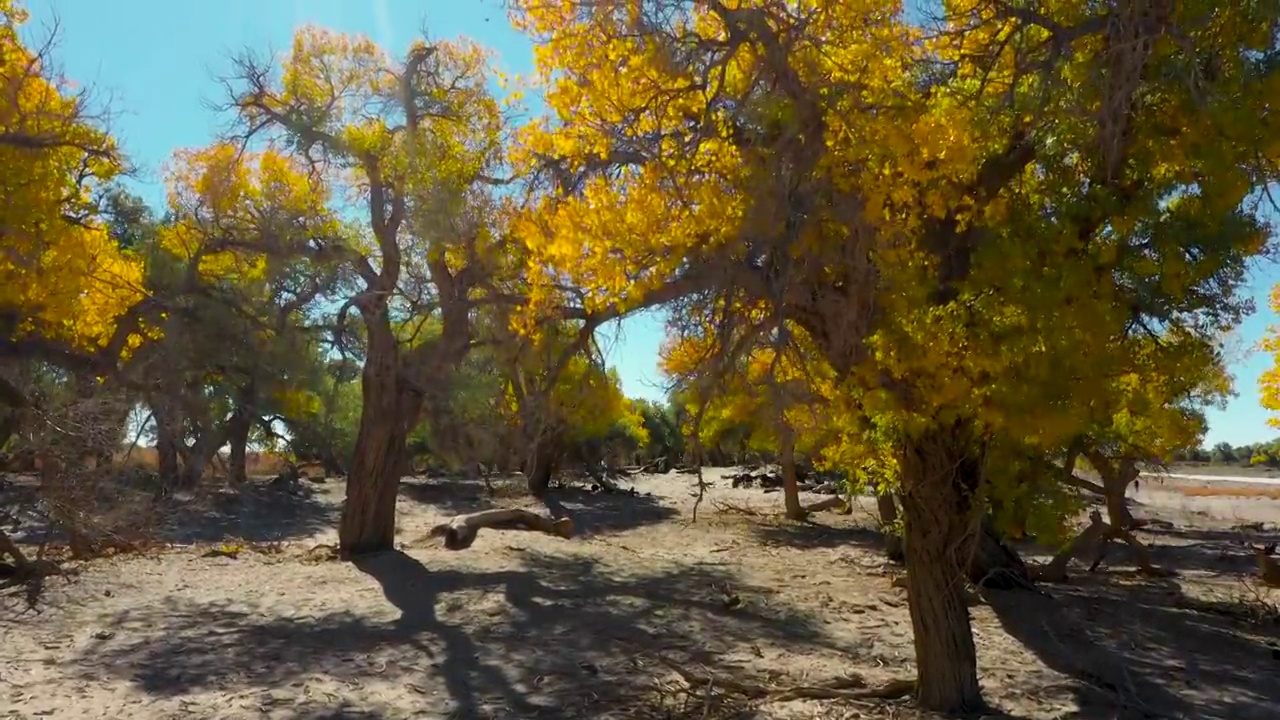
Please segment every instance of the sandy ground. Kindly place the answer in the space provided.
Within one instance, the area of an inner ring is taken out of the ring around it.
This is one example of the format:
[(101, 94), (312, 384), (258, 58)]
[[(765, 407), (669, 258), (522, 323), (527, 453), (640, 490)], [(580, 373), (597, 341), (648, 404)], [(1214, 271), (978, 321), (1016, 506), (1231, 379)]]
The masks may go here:
[[(913, 675), (912, 637), (904, 592), (889, 585), (899, 570), (880, 561), (869, 504), (847, 517), (825, 513), (806, 524), (715, 508), (725, 504), (772, 514), (782, 499), (757, 489), (733, 489), (711, 472), (715, 485), (693, 523), (690, 475), (638, 477), (636, 497), (558, 490), (550, 509), (573, 517), (582, 534), (573, 541), (520, 532), (482, 532), (472, 549), (453, 553), (419, 537), (444, 515), (531, 501), (490, 496), (478, 483), (407, 481), (400, 500), (402, 551), (353, 564), (313, 559), (306, 550), (333, 541), (342, 484), (310, 485), (296, 495), (261, 487), (225, 496), (216, 511), (179, 516), (170, 532), (196, 544), (142, 556), (88, 562), (71, 580), (51, 579), (35, 611), (19, 593), (0, 598), (0, 718), (168, 718), (919, 718), (902, 702), (801, 701), (737, 704), (681, 695), (668, 661), (702, 673), (771, 685), (821, 683), (855, 671), (874, 682)], [(984, 690), (1003, 718), (1179, 718), (1249, 720), (1280, 717), (1280, 626), (1246, 611), (1276, 600), (1251, 582), (1254, 561), (1239, 539), (1280, 539), (1274, 527), (1232, 528), (1242, 522), (1280, 522), (1280, 501), (1227, 499), (1227, 508), (1180, 495), (1169, 482), (1142, 484), (1135, 514), (1159, 520), (1142, 538), (1153, 544), (1157, 561), (1180, 570), (1177, 579), (1152, 580), (1135, 577), (1121, 549), (1094, 575), (1077, 568), (1073, 584), (1045, 586), (1044, 594), (991, 591), (972, 612)], [(213, 539), (227, 534), (275, 544), (232, 557), (203, 557)]]

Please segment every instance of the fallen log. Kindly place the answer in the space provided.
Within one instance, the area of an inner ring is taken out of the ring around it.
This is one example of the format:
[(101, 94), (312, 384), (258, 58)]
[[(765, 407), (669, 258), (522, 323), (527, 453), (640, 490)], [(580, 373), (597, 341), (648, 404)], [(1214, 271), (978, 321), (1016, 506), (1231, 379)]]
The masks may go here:
[(493, 509), (457, 516), (432, 528), (429, 537), (444, 537), (444, 548), (452, 550), (464, 550), (473, 544), (480, 529), (536, 531), (568, 539), (572, 537), (574, 531), (572, 520), (568, 518), (553, 519), (521, 509)]

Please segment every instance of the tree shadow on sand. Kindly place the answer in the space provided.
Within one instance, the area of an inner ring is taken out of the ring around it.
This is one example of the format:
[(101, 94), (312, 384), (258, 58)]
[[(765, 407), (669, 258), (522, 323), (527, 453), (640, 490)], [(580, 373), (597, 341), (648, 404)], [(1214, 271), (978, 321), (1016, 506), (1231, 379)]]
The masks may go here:
[[(656, 654), (682, 662), (699, 662), (716, 673), (733, 674), (732, 652), (771, 644), (795, 651), (849, 652), (832, 644), (814, 621), (771, 603), (729, 610), (710, 588), (734, 578), (714, 568), (684, 566), (651, 573), (603, 567), (588, 559), (569, 559), (527, 552), (521, 569), (491, 572), (431, 571), (406, 553), (390, 552), (358, 561), (357, 568), (374, 581), (399, 617), (386, 622), (344, 611), (314, 618), (262, 617), (221, 604), (198, 604), (172, 597), (158, 606), (132, 609), (115, 618), (112, 638), (91, 644), (74, 663), (74, 671), (87, 678), (111, 675), (127, 678), (148, 694), (171, 697), (213, 687), (242, 690), (281, 688), (318, 674), (340, 682), (388, 682), (424, 690), (416, 711), (424, 716), (602, 718), (624, 708), (628, 717), (679, 717), (673, 696), (657, 693), (654, 679), (670, 675), (656, 660)], [(755, 717), (751, 708), (740, 708), (737, 715), (711, 714), (715, 717)]]
[[(163, 543), (186, 544), (221, 541), (233, 537), (256, 543), (279, 542), (308, 537), (335, 526), (338, 518), (339, 508), (325, 498), (319, 486), (303, 482), (285, 483), (253, 481), (238, 486), (205, 488), (195, 492), (173, 494), (158, 498), (149, 489), (105, 481), (100, 483), (95, 496), (79, 510), (92, 521), (89, 526), (126, 538), (142, 538)], [(44, 506), (36, 481), (13, 485), (0, 492), (0, 508), (18, 508), (14, 539), (22, 543), (66, 542), (63, 531), (52, 524)]]
[(1005, 630), (1037, 655), (1048, 667), (1074, 678), (1082, 720), (1114, 720), (1120, 718), (1183, 718), (1199, 720), (1261, 720), (1280, 717), (1280, 687), (1273, 679), (1280, 666), (1273, 648), (1280, 638), (1277, 627), (1258, 625), (1214, 611), (1184, 594), (1177, 582), (1127, 578), (1113, 572), (1105, 576), (1080, 575), (1076, 584), (1045, 586), (1051, 595), (989, 591), (987, 597)]
[(852, 546), (875, 552), (882, 552), (886, 542), (885, 535), (876, 529), (850, 524), (826, 524), (825, 518), (812, 517), (803, 521), (776, 521), (770, 522), (753, 520), (748, 524), (752, 535), (764, 546), (777, 546), (798, 549), (832, 549)]
[(401, 483), (401, 497), (429, 506), (446, 515), (467, 514), (500, 507), (531, 507), (545, 510), (556, 519), (568, 517), (574, 521), (575, 535), (582, 537), (619, 532), (662, 523), (678, 515), (676, 509), (662, 503), (662, 499), (649, 493), (617, 493), (594, 491), (574, 486), (553, 487), (543, 498), (534, 498), (521, 489), (513, 489), (510, 480), (494, 481), (492, 493), (480, 480), (462, 479), (442, 479)]

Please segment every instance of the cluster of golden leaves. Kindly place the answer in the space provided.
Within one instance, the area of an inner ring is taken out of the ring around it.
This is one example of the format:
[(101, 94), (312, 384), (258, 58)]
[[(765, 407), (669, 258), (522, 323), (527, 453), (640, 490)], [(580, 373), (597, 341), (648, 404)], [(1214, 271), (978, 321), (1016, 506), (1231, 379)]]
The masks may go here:
[(111, 137), (87, 118), (85, 105), (48, 66), (49, 58), (25, 46), (19, 32), (28, 14), (11, 0), (0, 0), (0, 162), (7, 169), (0, 181), (0, 245), (0, 312), (15, 319), (13, 330), (15, 337), (34, 335), (82, 351), (95, 351), (112, 340), (119, 320), (142, 296), (142, 265), (139, 259), (119, 248), (95, 213), (92, 192), (122, 170), (117, 148)]
[[(862, 341), (869, 352), (849, 375), (813, 388), (815, 395), (905, 430), (951, 417), (971, 417), (989, 431), (1040, 447), (1053, 448), (1101, 423), (1178, 444), (1199, 429), (1195, 417), (1174, 406), (1189, 377), (1220, 385), (1219, 361), (1204, 338), (1161, 338), (1179, 352), (1157, 353), (1130, 342), (1134, 282), (1175, 297), (1219, 268), (1182, 249), (1188, 227), (1210, 227), (1276, 172), (1256, 161), (1277, 143), (1260, 118), (1276, 94), (1277, 76), (1249, 75), (1250, 53), (1271, 47), (1277, 9), (1178, 4), (1169, 26), (1194, 30), (1151, 38), (1149, 84), (1132, 112), (1121, 169), (1109, 169), (1108, 118), (1099, 119), (1112, 58), (1103, 32), (1080, 33), (1062, 53), (1053, 34), (1087, 24), (1097, 12), (1093, 4), (1071, 0), (1041, 4), (1053, 23), (1017, 22), (1005, 4), (980, 0), (948, 1), (940, 32), (926, 33), (897, 0), (729, 0), (689, 4), (647, 0), (598, 3), (519, 0), (512, 17), (537, 43), (537, 68), (552, 115), (525, 129), (516, 159), (528, 168), (551, 157), (582, 178), (570, 193), (548, 193), (515, 228), (531, 251), (530, 277), (546, 279), (543, 302), (566, 277), (583, 289), (591, 307), (630, 306), (711, 258), (746, 264), (767, 234), (791, 223), (801, 228), (770, 262), (822, 267), (798, 279), (822, 294), (824, 277), (848, 277), (839, 266), (869, 258), (875, 273), (853, 276), (874, 290), (875, 321)], [(953, 301), (935, 302), (940, 260), (930, 247), (941, 224), (954, 236), (973, 230), (981, 240)], [(801, 216), (774, 196), (778, 156), (811, 167), (798, 183), (832, 189)], [(982, 187), (983, 172), (1021, 138), (1034, 138), (1037, 154), (992, 191)], [(806, 137), (789, 137), (790, 146), (763, 147), (739, 140), (743, 129), (821, 127), (821, 150)], [(1187, 65), (1187, 42), (1217, 62), (1218, 84), (1206, 100)], [(1132, 200), (1110, 204), (1086, 191), (1108, 176), (1135, 187)], [(1231, 239), (1236, 253), (1256, 253), (1266, 244), (1265, 232), (1242, 232)], [(690, 346), (667, 353), (670, 364), (702, 353)], [(724, 402), (734, 413), (755, 414), (756, 404)], [(928, 67), (949, 69), (945, 79), (927, 78)], [(755, 392), (750, 368), (743, 371), (744, 391)], [(795, 114), (820, 113), (808, 126)]]

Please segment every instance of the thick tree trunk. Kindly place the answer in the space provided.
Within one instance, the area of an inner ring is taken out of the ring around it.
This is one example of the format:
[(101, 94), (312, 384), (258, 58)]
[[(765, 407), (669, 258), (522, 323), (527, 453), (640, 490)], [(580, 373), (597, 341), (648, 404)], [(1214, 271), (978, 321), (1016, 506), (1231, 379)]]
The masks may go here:
[(790, 520), (804, 520), (808, 515), (800, 501), (795, 454), (795, 439), (793, 431), (789, 428), (783, 428), (779, 459), (783, 483), (785, 515)]
[(341, 556), (348, 557), (394, 549), (396, 545), (396, 502), (408, 435), (398, 378), (398, 355), (395, 338), (387, 327), (384, 332), (370, 332), (377, 340), (371, 339), (365, 367), (360, 427), (356, 435), (356, 450), (347, 479), (347, 501), (342, 510), (342, 521), (338, 528), (338, 549)]
[(374, 310), (365, 318), (369, 339), (365, 365), (362, 376), (362, 410), (354, 453), (347, 481), (345, 502), (339, 528), (339, 553), (344, 558), (394, 549), (396, 525), (396, 505), (408, 434), (421, 406), (421, 398), (401, 389), (398, 345), (383, 308), (381, 314)]
[(898, 519), (898, 511), (896, 502), (893, 494), (888, 492), (877, 493), (877, 505), (881, 530), (885, 537), (885, 551), (887, 559), (896, 563), (901, 563), (905, 561), (905, 553), (902, 536), (896, 527)]
[(972, 546), (972, 531), (976, 524), (974, 501), (981, 475), (980, 461), (973, 456), (965, 424), (958, 423), (950, 427), (933, 427), (905, 439), (900, 460), (909, 600), (917, 662), (918, 700), (923, 709), (947, 713), (960, 713), (979, 710), (985, 706), (978, 681), (976, 652), (963, 580), (965, 563)]
[(229, 462), (228, 473), (229, 480), (233, 483), (243, 483), (247, 481), (247, 445), (252, 423), (252, 419), (246, 409), (237, 408), (228, 422)]

